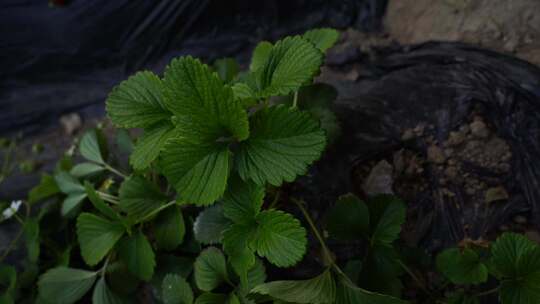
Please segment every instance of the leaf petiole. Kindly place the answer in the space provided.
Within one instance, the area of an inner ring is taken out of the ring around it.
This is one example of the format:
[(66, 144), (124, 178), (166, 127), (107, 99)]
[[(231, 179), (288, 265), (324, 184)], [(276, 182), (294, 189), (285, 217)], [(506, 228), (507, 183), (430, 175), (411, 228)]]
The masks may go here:
[(105, 169), (119, 176), (120, 177), (125, 178), (123, 179), (127, 178), (127, 175), (124, 174), (119, 171), (108, 164), (106, 163), (103, 164)]

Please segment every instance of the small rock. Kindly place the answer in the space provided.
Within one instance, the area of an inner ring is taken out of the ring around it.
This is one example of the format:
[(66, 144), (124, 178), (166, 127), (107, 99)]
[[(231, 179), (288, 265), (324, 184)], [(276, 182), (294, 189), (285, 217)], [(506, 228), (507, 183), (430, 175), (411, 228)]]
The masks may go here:
[(457, 162), (455, 159), (451, 158), (447, 160), (448, 165), (453, 166), (454, 166), (458, 163)]
[(451, 146), (455, 146), (459, 145), (465, 141), (465, 137), (462, 133), (458, 132), (450, 132), (448, 143)]
[(365, 181), (362, 187), (366, 194), (370, 195), (383, 194), (393, 194), (393, 167), (386, 160), (382, 160), (374, 166)]
[(515, 215), (517, 216), (514, 216), (513, 220), (516, 224), (520, 224), (522, 225), (527, 223), (527, 218), (525, 216), (519, 215)]
[(444, 172), (447, 177), (451, 179), (457, 178), (458, 172), (457, 168), (453, 166), (450, 166), (446, 168)]
[(459, 130), (459, 131), (465, 135), (469, 133), (470, 129), (468, 125), (464, 125), (460, 127)]
[(493, 187), (486, 190), (485, 197), (485, 202), (488, 203), (501, 200), (506, 200), (510, 197), (509, 196), (505, 188), (501, 186), (497, 186), (499, 187)]
[(489, 135), (489, 131), (486, 125), (483, 121), (479, 120), (476, 120), (470, 124), (470, 126), (471, 132), (474, 137), (481, 138), (487, 138)]
[(60, 123), (66, 135), (72, 135), (81, 128), (82, 124), (82, 120), (80, 116), (76, 113), (70, 113), (60, 117)]
[(540, 233), (538, 231), (532, 230), (529, 230), (525, 231), (524, 235), (532, 241), (537, 242), (535, 243), (540, 243)]
[(418, 136), (422, 136), (424, 132), (425, 126), (423, 125), (417, 125), (413, 130), (416, 135)]
[(428, 161), (429, 161), (436, 164), (442, 164), (445, 162), (446, 158), (441, 148), (437, 146), (433, 145), (427, 148), (427, 157)]
[(401, 140), (403, 141), (407, 141), (413, 139), (415, 136), (415, 131), (414, 133), (413, 129), (406, 129), (403, 133), (402, 137), (401, 135)]

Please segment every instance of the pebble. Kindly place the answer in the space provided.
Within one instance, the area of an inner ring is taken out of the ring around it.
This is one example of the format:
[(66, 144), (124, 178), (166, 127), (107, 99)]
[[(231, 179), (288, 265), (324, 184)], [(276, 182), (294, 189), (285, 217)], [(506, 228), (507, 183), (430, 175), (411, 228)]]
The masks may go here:
[(465, 141), (465, 137), (462, 133), (458, 132), (450, 132), (448, 141), (448, 145), (453, 146), (457, 146), (461, 144)]
[(413, 139), (415, 136), (415, 134), (413, 130), (411, 129), (406, 129), (403, 133), (402, 137), (401, 135), (401, 140), (403, 141), (407, 141)]
[(422, 136), (424, 132), (425, 126), (423, 125), (417, 125), (413, 130), (416, 135), (418, 136)]
[(446, 158), (441, 148), (437, 146), (433, 145), (427, 148), (427, 157), (428, 161), (429, 161), (436, 164), (442, 164), (445, 162)]
[(78, 113), (70, 113), (60, 117), (59, 121), (66, 135), (72, 135), (82, 127), (82, 120)]
[(483, 121), (479, 120), (474, 120), (470, 125), (470, 129), (473, 136), (479, 138), (487, 138), (489, 135), (489, 131), (486, 125)]
[(522, 224), (522, 225), (527, 223), (527, 218), (524, 216), (520, 215), (516, 215), (515, 217), (514, 215), (513, 221), (518, 224)]
[(488, 203), (501, 200), (506, 200), (510, 197), (509, 196), (505, 188), (501, 186), (497, 186), (499, 187), (493, 187), (486, 190), (485, 197), (485, 202)]

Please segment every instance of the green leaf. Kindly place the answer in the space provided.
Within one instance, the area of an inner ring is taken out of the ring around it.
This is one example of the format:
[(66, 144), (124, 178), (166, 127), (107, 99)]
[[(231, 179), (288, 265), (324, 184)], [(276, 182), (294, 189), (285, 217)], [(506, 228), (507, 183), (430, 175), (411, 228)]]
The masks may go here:
[(320, 157), (326, 143), (324, 132), (320, 129), (317, 122), (311, 118), (309, 114), (280, 105), (258, 111), (252, 116), (251, 121), (252, 132), (250, 138), (240, 144), (240, 148), (235, 160), (240, 176), (245, 180), (251, 179), (257, 184), (262, 185), (266, 182), (276, 186), (282, 185), (283, 181), (291, 182), (299, 175), (305, 174), (308, 166)]
[(132, 153), (133, 149), (133, 140), (131, 137), (130, 133), (125, 129), (117, 129), (116, 134), (116, 145), (121, 153), (125, 153), (125, 154), (129, 155)]
[(15, 268), (16, 267), (5, 265), (0, 265), (0, 286), (7, 292), (5, 293), (10, 293), (15, 290), (15, 289), (17, 285), (17, 272)]
[(40, 229), (39, 224), (37, 219), (31, 218), (27, 218), (24, 224), (24, 233), (25, 243), (29, 261), (32, 263), (37, 263), (39, 257), (40, 251), (40, 238), (39, 240), (40, 233)]
[(368, 206), (370, 214), (370, 224), (372, 236), (372, 239), (383, 244), (390, 244), (399, 237), (399, 234), (401, 230), (401, 225), (405, 222), (406, 208), (403, 202), (397, 197), (390, 195), (378, 195), (368, 201)]
[(121, 304), (125, 302), (117, 295), (112, 292), (107, 285), (106, 280), (105, 282), (105, 277), (101, 277), (98, 281), (94, 289), (92, 300), (92, 304)]
[(68, 194), (78, 194), (85, 193), (85, 189), (84, 188), (78, 180), (68, 173), (63, 171), (58, 173), (57, 173), (54, 178), (58, 187), (63, 193)]
[(370, 249), (365, 259), (359, 278), (358, 285), (361, 287), (371, 291), (394, 296), (399, 297), (401, 294), (403, 286), (399, 277), (403, 274), (400, 258), (396, 250), (388, 244), (374, 243)]
[(308, 31), (304, 33), (303, 38), (309, 41), (315, 45), (321, 52), (325, 52), (325, 51), (333, 46), (337, 41), (339, 37), (339, 32), (333, 29), (327, 28), (323, 28), (319, 29), (315, 29)]
[(327, 228), (330, 235), (336, 238), (346, 240), (352, 240), (359, 239), (363, 236), (367, 236), (369, 229), (369, 213), (367, 205), (361, 200), (353, 194), (347, 194), (340, 197), (334, 206), (329, 211), (327, 214)]
[(49, 270), (40, 277), (38, 284), (40, 298), (51, 300), (58, 304), (67, 304), (74, 303), (83, 297), (93, 285), (98, 273), (89, 271), (64, 267), (58, 267)]
[(502, 304), (527, 304), (538, 303), (540, 300), (540, 247), (522, 235), (511, 233), (505, 233), (496, 240), (491, 249), (492, 257), (491, 262), (498, 272), (502, 276), (502, 280), (500, 288), (500, 296)]
[(225, 258), (222, 252), (218, 249), (214, 247), (208, 247), (207, 249), (203, 250), (197, 258), (194, 265), (194, 277), (198, 288), (204, 291), (210, 291), (219, 286), (223, 281), (229, 281), (226, 267)]
[(230, 227), (223, 232), (223, 249), (227, 254), (230, 263), (234, 270), (239, 276), (242, 282), (246, 283), (247, 279), (248, 271), (255, 265), (255, 258), (254, 249), (250, 248), (249, 244), (255, 233), (257, 227), (255, 222), (243, 222), (231, 225)]
[(188, 134), (196, 130), (202, 134), (190, 134), (194, 137), (203, 136), (206, 142), (216, 140), (221, 137), (232, 136), (239, 140), (247, 139), (249, 132), (247, 114), (240, 103), (234, 100), (232, 89), (224, 85), (215, 73), (211, 72), (209, 68), (198, 60), (188, 56), (175, 59), (166, 67), (164, 81), (166, 88), (166, 106), (183, 122), (178, 126), (184, 130), (183, 135)]
[(101, 212), (104, 215), (110, 219), (113, 220), (119, 219), (118, 215), (109, 205), (104, 202), (95, 190), (92, 184), (87, 181), (85, 181), (84, 185), (86, 192), (87, 195), (89, 199), (95, 208)]
[(223, 212), (223, 208), (221, 204), (217, 204), (206, 208), (201, 212), (200, 212), (195, 221), (193, 228), (195, 239), (199, 242), (203, 244), (217, 244), (221, 243), (223, 236), (222, 237), (223, 231), (231, 225), (231, 221), (224, 216)]
[(119, 189), (119, 201), (120, 199), (119, 207), (128, 214), (129, 218), (136, 222), (141, 221), (161, 207), (167, 202), (168, 198), (160, 191), (158, 187), (141, 176), (130, 176), (122, 183)]
[(267, 277), (266, 273), (266, 269), (262, 261), (258, 257), (255, 261), (254, 266), (248, 271), (247, 276), (247, 282), (241, 282), (240, 289), (245, 296), (248, 293), (257, 286), (262, 284), (266, 281)]
[(256, 220), (258, 224), (257, 229), (252, 241), (254, 247), (259, 255), (267, 258), (273, 264), (279, 267), (288, 267), (292, 266), (301, 260), (306, 250), (306, 246), (307, 242), (305, 229), (301, 226), (300, 222), (290, 214), (276, 210), (265, 210), (258, 215)]
[(235, 175), (229, 179), (229, 183), (228, 188), (223, 197), (223, 210), (226, 217), (235, 222), (251, 221), (258, 215), (262, 206), (265, 193), (265, 187), (254, 184), (251, 181), (245, 182)]
[(192, 289), (188, 282), (182, 277), (178, 275), (172, 274), (167, 274), (163, 280), (162, 287), (163, 296), (162, 296), (164, 304), (192, 304), (194, 298)]
[(225, 83), (229, 83), (233, 81), (236, 76), (238, 75), (240, 68), (240, 67), (237, 62), (234, 58), (223, 58), (215, 61), (213, 65), (215, 69), (221, 80), (223, 80)]
[(145, 129), (144, 133), (136, 142), (133, 152), (130, 156), (130, 163), (135, 170), (142, 170), (148, 167), (158, 156), (165, 146), (166, 141), (175, 135), (174, 126), (169, 122), (164, 122), (152, 126)]
[(251, 71), (255, 71), (259, 69), (265, 65), (269, 57), (273, 47), (273, 44), (267, 41), (262, 41), (257, 44), (257, 45), (253, 52), (253, 53), (251, 61), (250, 68)]
[(207, 292), (203, 293), (196, 299), (195, 304), (228, 304), (228, 296), (225, 294), (219, 294)]
[(86, 163), (82, 163), (78, 164), (71, 169), (70, 173), (74, 176), (79, 178), (95, 174), (104, 171), (105, 169), (104, 167), (98, 164), (93, 163), (89, 162), (84, 162)]
[(103, 258), (112, 248), (124, 233), (124, 227), (121, 223), (110, 221), (90, 213), (81, 213), (77, 220), (77, 233), (81, 249), (81, 253), (84, 260), (88, 265), (93, 266), (100, 262)]
[(157, 249), (172, 250), (182, 243), (185, 233), (185, 225), (181, 210), (178, 206), (176, 206), (160, 212), (154, 223), (154, 232), (156, 240)]
[(286, 95), (297, 90), (303, 85), (310, 82), (314, 76), (318, 72), (323, 60), (323, 54), (311, 43), (298, 36), (286, 38), (277, 42), (270, 51), (264, 65), (256, 70), (257, 80), (257, 96), (260, 98), (279, 95)]
[(86, 193), (72, 193), (67, 196), (64, 200), (62, 204), (61, 211), (62, 216), (70, 218), (73, 216), (80, 210), (81, 204), (87, 196)]
[(251, 292), (271, 296), (272, 298), (288, 302), (299, 303), (322, 304), (327, 304), (334, 303), (336, 292), (336, 284), (330, 270), (326, 270), (320, 275), (314, 278), (307, 280), (302, 280), (294, 281), (290, 280), (286, 281), (276, 281), (263, 284), (256, 286)]
[(118, 247), (118, 252), (120, 257), (126, 265), (129, 271), (144, 281), (149, 281), (153, 276), (155, 265), (155, 256), (152, 248), (145, 236), (141, 231), (136, 231), (131, 236), (127, 236), (120, 240)]
[(442, 252), (437, 256), (436, 263), (438, 270), (454, 284), (478, 284), (487, 281), (488, 275), (487, 267), (481, 262), (479, 256), (474, 250), (466, 248), (462, 251), (457, 248), (451, 248)]
[(105, 162), (103, 158), (101, 149), (97, 134), (95, 130), (90, 130), (84, 134), (80, 141), (79, 148), (81, 155), (88, 160), (95, 162), (95, 163), (104, 164)]
[(213, 203), (222, 196), (225, 190), (230, 169), (230, 164), (231, 154), (226, 145), (213, 143), (208, 144), (201, 142), (197, 139), (181, 138), (175, 138), (168, 141), (162, 155), (163, 157), (162, 165), (165, 175), (169, 181), (176, 189), (181, 197), (188, 202), (200, 205), (208, 205)]
[(125, 128), (147, 128), (159, 122), (170, 119), (171, 113), (166, 109), (163, 99), (164, 87), (162, 81), (154, 73), (147, 71), (142, 71), (132, 76), (113, 89), (106, 102), (106, 107), (108, 115), (115, 125)]
[(341, 277), (340, 277), (336, 287), (336, 299), (335, 304), (362, 304), (367, 303), (386, 304), (405, 304), (409, 303), (409, 302), (390, 296), (372, 292), (366, 290), (353, 285), (347, 280)]
[(60, 190), (56, 183), (55, 179), (51, 176), (47, 174), (42, 174), (41, 179), (39, 184), (30, 190), (28, 198), (29, 203), (32, 204), (41, 200), (49, 197), (60, 192)]

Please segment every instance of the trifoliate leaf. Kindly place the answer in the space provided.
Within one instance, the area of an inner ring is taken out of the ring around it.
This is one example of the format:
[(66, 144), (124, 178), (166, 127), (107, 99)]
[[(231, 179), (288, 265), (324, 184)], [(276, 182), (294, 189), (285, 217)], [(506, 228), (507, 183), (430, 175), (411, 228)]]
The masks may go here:
[(133, 152), (130, 156), (130, 163), (135, 170), (142, 170), (148, 167), (158, 156), (163, 149), (167, 140), (175, 135), (174, 126), (169, 122), (162, 122), (145, 129), (144, 133), (136, 142)]
[(36, 186), (30, 190), (28, 197), (28, 202), (31, 204), (37, 202), (41, 200), (49, 197), (60, 192), (60, 190), (56, 183), (55, 179), (51, 176), (47, 174), (43, 174), (41, 177), (40, 183)]
[(357, 304), (361, 303), (388, 304), (405, 304), (409, 303), (409, 302), (387, 295), (371, 292), (353, 285), (349, 280), (340, 277), (336, 286), (336, 304)]
[(164, 304), (192, 304), (194, 299), (193, 292), (190, 285), (184, 278), (179, 275), (171, 274), (167, 274), (163, 280), (162, 287), (162, 296)]
[(368, 201), (368, 207), (370, 214), (370, 223), (372, 238), (376, 241), (385, 244), (390, 244), (397, 239), (401, 230), (401, 226), (405, 221), (406, 208), (403, 202), (397, 197), (389, 195), (379, 195), (374, 197)]
[(258, 226), (252, 241), (253, 246), (259, 255), (268, 259), (273, 264), (279, 267), (288, 267), (292, 266), (301, 260), (306, 250), (306, 246), (307, 242), (305, 229), (301, 226), (300, 222), (290, 214), (276, 210), (267, 210), (260, 213), (256, 219)]
[(334, 279), (330, 270), (326, 270), (320, 275), (314, 278), (307, 280), (301, 280), (295, 281), (291, 280), (285, 281), (276, 281), (262, 284), (255, 287), (251, 292), (271, 296), (272, 298), (288, 302), (297, 303), (322, 304), (329, 304), (334, 303), (336, 292), (336, 285)]
[(101, 277), (94, 288), (92, 299), (92, 304), (121, 304), (125, 303), (124, 300), (110, 290), (105, 280), (105, 277)]
[(234, 137), (239, 140), (247, 139), (249, 132), (247, 114), (240, 103), (234, 100), (232, 89), (224, 85), (215, 73), (211, 72), (208, 67), (198, 60), (188, 56), (174, 59), (165, 70), (164, 82), (166, 86), (166, 106), (183, 122), (178, 127), (187, 131), (181, 134), (185, 134), (197, 130), (205, 137), (205, 141), (214, 141), (221, 137)]
[(223, 210), (225, 216), (234, 222), (252, 221), (259, 212), (262, 206), (265, 193), (264, 187), (257, 185), (250, 181), (245, 182), (236, 175), (230, 178), (228, 187), (223, 197)]
[(194, 277), (198, 288), (204, 291), (210, 291), (219, 286), (223, 282), (229, 280), (227, 272), (225, 258), (222, 252), (218, 249), (214, 247), (209, 247), (201, 252), (197, 258), (194, 265)]
[(223, 58), (215, 61), (213, 66), (220, 78), (223, 82), (228, 83), (232, 82), (239, 73), (240, 67), (236, 60), (233, 58)]
[(457, 248), (451, 248), (440, 253), (437, 257), (436, 262), (438, 270), (454, 284), (477, 284), (485, 282), (488, 277), (488, 272), (487, 268), (480, 260), (479, 256), (474, 250), (466, 248), (463, 251)]
[(236, 82), (232, 87), (235, 99), (240, 101), (245, 108), (248, 108), (257, 104), (257, 100), (255, 99), (256, 95), (256, 93), (248, 84), (241, 82)]
[(81, 250), (81, 254), (83, 258), (88, 265), (93, 266), (100, 262), (122, 236), (124, 232), (124, 227), (121, 223), (108, 220), (90, 213), (81, 213), (77, 220), (77, 233)]
[(160, 212), (154, 223), (154, 232), (156, 240), (157, 249), (172, 250), (182, 243), (185, 233), (185, 228), (184, 219), (181, 210), (177, 205)]
[(145, 236), (141, 231), (136, 231), (131, 236), (127, 236), (120, 240), (118, 247), (118, 252), (120, 257), (127, 267), (130, 272), (142, 280), (149, 281), (152, 277), (156, 263), (155, 262), (155, 256), (152, 248)]
[(168, 141), (162, 155), (163, 158), (162, 165), (165, 175), (169, 181), (177, 190), (181, 198), (190, 203), (201, 205), (208, 205), (213, 203), (222, 196), (225, 190), (229, 173), (231, 153), (225, 144), (207, 143), (203, 143), (197, 139), (183, 138), (175, 138)]
[(254, 250), (249, 245), (256, 232), (257, 224), (254, 222), (245, 222), (233, 224), (223, 232), (223, 248), (227, 255), (230, 263), (235, 272), (240, 278), (241, 282), (246, 282), (247, 280), (248, 271), (252, 268), (255, 263), (255, 257)]
[(75, 303), (84, 296), (93, 285), (98, 273), (89, 271), (64, 267), (58, 267), (49, 270), (42, 275), (41, 276), (38, 283), (40, 298), (52, 300), (56, 303), (61, 304), (66, 304)]
[(323, 28), (319, 29), (315, 29), (305, 32), (302, 37), (307, 40), (314, 44), (321, 52), (325, 52), (325, 51), (333, 46), (337, 41), (339, 37), (339, 32), (333, 29), (327, 28)]
[(166, 203), (168, 199), (159, 189), (156, 185), (150, 182), (141, 176), (129, 176), (121, 185), (119, 191), (119, 201), (120, 199), (119, 207), (127, 213), (129, 217), (136, 222), (142, 221), (144, 219)]
[(68, 173), (63, 171), (58, 173), (57, 173), (54, 178), (58, 187), (63, 193), (68, 194), (78, 194), (85, 193), (85, 190), (81, 183), (74, 177)]
[(338, 239), (349, 240), (359, 239), (363, 236), (367, 236), (369, 229), (369, 212), (366, 204), (353, 194), (348, 194), (340, 197), (336, 203), (327, 214), (327, 228), (330, 235)]
[(511, 233), (505, 233), (496, 240), (491, 249), (492, 257), (491, 262), (498, 272), (502, 276), (502, 280), (500, 288), (500, 299), (503, 304), (527, 304), (538, 303), (540, 300), (540, 247), (522, 235)]
[(78, 164), (71, 169), (70, 173), (74, 176), (79, 178), (95, 174), (104, 171), (105, 169), (104, 167), (98, 164), (87, 162), (83, 163)]
[(250, 69), (251, 71), (255, 71), (264, 66), (268, 58), (273, 47), (272, 43), (271, 43), (267, 41), (262, 41), (257, 44), (257, 45), (253, 52), (253, 53), (250, 65)]
[(261, 110), (255, 113), (250, 122), (252, 129), (250, 138), (240, 144), (240, 148), (235, 160), (240, 176), (245, 180), (250, 179), (261, 186), (266, 182), (276, 186), (282, 185), (283, 181), (291, 182), (299, 175), (305, 174), (308, 166), (320, 157), (326, 143), (324, 132), (320, 129), (317, 122), (311, 118), (309, 114), (280, 105)]
[(79, 148), (81, 155), (88, 160), (92, 161), (99, 164), (103, 164), (105, 163), (100, 145), (96, 131), (97, 130), (90, 130), (84, 134), (80, 141)]
[(263, 66), (257, 69), (256, 73), (258, 81), (257, 97), (266, 97), (280, 95), (286, 95), (297, 90), (303, 85), (310, 82), (316, 73), (318, 72), (323, 60), (323, 54), (311, 43), (298, 36), (293, 37), (288, 37), (275, 43), (269, 53), (268, 57)]
[(62, 216), (70, 218), (77, 214), (77, 213), (80, 209), (82, 203), (86, 197), (86, 193), (72, 193), (67, 196), (62, 203), (61, 212)]
[(86, 192), (87, 195), (94, 207), (107, 217), (112, 220), (115, 220), (119, 218), (116, 212), (108, 205), (104, 202), (95, 190), (92, 184), (87, 181), (85, 181), (84, 185)]
[(158, 122), (170, 119), (171, 114), (165, 107), (163, 100), (164, 87), (162, 81), (154, 73), (147, 71), (143, 71), (132, 76), (113, 89), (107, 100), (106, 105), (108, 115), (115, 125), (125, 128), (135, 128), (137, 127), (146, 128), (151, 126)]
[(221, 243), (223, 231), (231, 225), (231, 221), (224, 216), (223, 212), (223, 208), (221, 204), (217, 204), (206, 208), (201, 212), (200, 212), (195, 221), (193, 228), (195, 239), (199, 242), (203, 244), (216, 244)]

